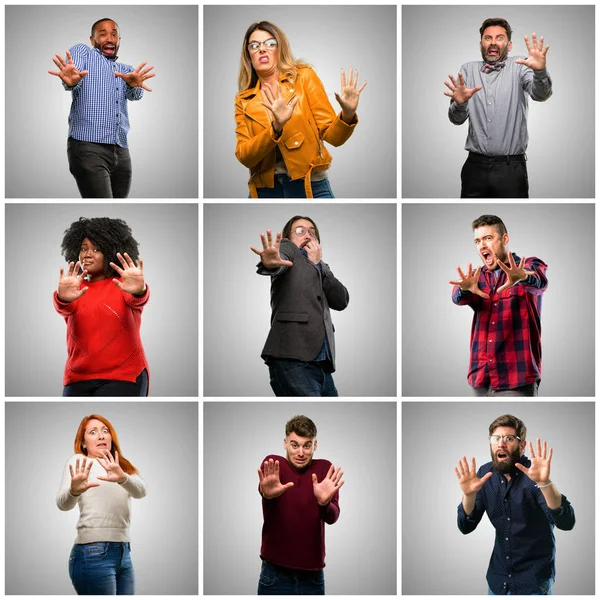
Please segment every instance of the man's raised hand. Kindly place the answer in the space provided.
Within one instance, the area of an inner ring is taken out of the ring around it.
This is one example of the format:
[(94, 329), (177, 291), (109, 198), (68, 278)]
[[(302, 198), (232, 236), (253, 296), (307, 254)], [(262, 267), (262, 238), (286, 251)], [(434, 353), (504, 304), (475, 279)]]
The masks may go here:
[(345, 482), (342, 480), (343, 474), (340, 466), (336, 469), (331, 465), (325, 478), (319, 483), (316, 473), (312, 473), (313, 491), (319, 505), (324, 506), (328, 504), (336, 492), (342, 487)]
[(453, 467), (462, 491), (465, 496), (470, 496), (477, 493), (483, 486), (488, 479), (492, 476), (492, 472), (487, 473), (481, 478), (478, 477), (476, 468), (475, 457), (472, 458), (471, 469), (469, 466), (466, 457), (464, 457), (458, 461), (458, 467)]
[(258, 473), (261, 493), (264, 498), (268, 499), (272, 499), (277, 497), (284, 493), (288, 488), (293, 487), (294, 483), (293, 482), (289, 482), (283, 485), (280, 480), (280, 474), (279, 461), (277, 460), (270, 459), (264, 462), (263, 469), (264, 470), (258, 469)]
[(457, 270), (460, 280), (449, 281), (450, 284), (458, 286), (462, 291), (467, 291), (476, 294), (485, 299), (489, 299), (489, 295), (479, 289), (478, 284), (479, 275), (482, 267), (478, 267), (473, 274), (472, 264), (470, 262), (468, 266), (468, 273), (465, 275), (459, 266)]
[(468, 101), (474, 94), (482, 89), (482, 86), (477, 86), (474, 88), (468, 88), (465, 83), (464, 78), (461, 72), (458, 73), (458, 83), (450, 73), (448, 77), (452, 83), (445, 82), (445, 84), (452, 93), (444, 92), (445, 95), (453, 99), (458, 104), (462, 104)]
[(74, 87), (84, 76), (88, 74), (88, 71), (79, 71), (73, 62), (70, 52), (67, 49), (66, 54), (67, 60), (65, 61), (60, 54), (56, 54), (54, 58), (52, 59), (56, 66), (58, 67), (59, 71), (53, 71), (49, 70), (48, 73), (52, 75), (57, 76), (69, 87)]
[(532, 35), (532, 41), (531, 45), (526, 34), (524, 38), (528, 51), (528, 55), (527, 59), (518, 59), (514, 62), (518, 64), (522, 64), (534, 70), (543, 70), (546, 66), (546, 55), (550, 47), (548, 44), (544, 49), (543, 44), (544, 37), (541, 36), (538, 44), (535, 32)]
[(279, 250), (282, 235), (280, 231), (277, 233), (275, 241), (273, 242), (271, 229), (266, 229), (266, 237), (264, 233), (260, 234), (263, 250), (261, 251), (251, 246), (250, 248), (255, 254), (259, 255), (263, 266), (267, 269), (275, 269), (281, 266), (292, 267), (293, 263), (287, 260), (283, 260), (280, 255)]
[(507, 274), (507, 281), (496, 291), (500, 293), (513, 286), (517, 283), (526, 279), (530, 275), (535, 275), (535, 271), (529, 271), (524, 269), (525, 262), (525, 258), (521, 258), (519, 265), (517, 267), (512, 253), (508, 253), (509, 265), (508, 267), (496, 256), (498, 266)]
[(537, 484), (546, 485), (550, 480), (550, 470), (552, 455), (552, 447), (547, 453), (547, 444), (544, 439), (543, 448), (540, 442), (540, 438), (537, 438), (536, 447), (537, 445), (537, 457), (531, 441), (529, 443), (531, 458), (531, 466), (528, 468), (516, 462), (515, 466)]
[(78, 299), (86, 293), (88, 289), (88, 287), (81, 288), (81, 285), (87, 273), (87, 269), (79, 272), (81, 265), (79, 261), (75, 263), (70, 261), (66, 276), (62, 267), (60, 270), (60, 274), (57, 292), (58, 298), (61, 302), (71, 302)]
[(114, 75), (122, 79), (131, 87), (140, 87), (145, 90), (150, 92), (153, 91), (144, 84), (145, 81), (155, 76), (155, 73), (150, 74), (150, 70), (154, 69), (154, 66), (143, 68), (147, 63), (143, 62), (132, 72), (126, 74), (118, 72), (114, 72)]

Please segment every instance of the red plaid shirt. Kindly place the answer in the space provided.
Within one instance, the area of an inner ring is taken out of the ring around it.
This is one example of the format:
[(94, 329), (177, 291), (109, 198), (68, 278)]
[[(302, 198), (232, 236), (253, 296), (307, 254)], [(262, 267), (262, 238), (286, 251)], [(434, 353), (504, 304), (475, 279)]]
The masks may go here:
[[(538, 257), (525, 258), (524, 269), (535, 273), (499, 294), (495, 291), (507, 281), (507, 275), (501, 269), (498, 277), (484, 265), (481, 270), (478, 283), (479, 288), (490, 296), (488, 300), (469, 292), (464, 292), (456, 285), (453, 290), (452, 299), (455, 304), (472, 306), (474, 313), (471, 335), (471, 351), (468, 381), (473, 388), (490, 387), (494, 390), (514, 389), (540, 380), (542, 359), (541, 344), (541, 307), (542, 295), (548, 284), (545, 273), (548, 266)], [(512, 252), (516, 265), (521, 259)]]

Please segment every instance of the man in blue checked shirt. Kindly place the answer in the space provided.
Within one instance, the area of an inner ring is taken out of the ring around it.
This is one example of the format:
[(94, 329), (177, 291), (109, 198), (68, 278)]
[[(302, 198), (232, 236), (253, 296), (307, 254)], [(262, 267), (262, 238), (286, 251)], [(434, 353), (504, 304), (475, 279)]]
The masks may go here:
[(547, 451), (547, 443), (537, 438), (536, 449), (529, 443), (531, 459), (523, 455), (526, 445), (526, 428), (524, 423), (515, 416), (506, 414), (495, 419), (489, 427), (491, 462), (484, 465), (477, 471), (474, 457), (469, 467), (466, 457), (461, 458), (454, 469), (463, 494), (462, 502), (458, 507), (458, 528), (464, 535), (474, 531), (485, 511), (496, 530), (495, 543), (487, 573), (488, 595), (551, 595), (555, 576), (555, 546), (554, 527), (564, 530), (571, 530), (575, 523), (574, 510), (567, 499), (550, 479), (552, 448)]
[(127, 101), (141, 100), (144, 90), (151, 91), (144, 83), (147, 79), (154, 77), (153, 66), (145, 68), (146, 62), (142, 63), (135, 69), (131, 66), (117, 62), (120, 37), (118, 23), (105, 17), (93, 24), (90, 38), (91, 48), (83, 44), (77, 44), (66, 52), (66, 61), (58, 53), (52, 60), (60, 71), (47, 71), (62, 80), (65, 90), (72, 92), (72, 103), (69, 118), (68, 158), (70, 171), (76, 180), (81, 196), (85, 198), (124, 198), (128, 196), (131, 183), (131, 163), (127, 141), (129, 126)]

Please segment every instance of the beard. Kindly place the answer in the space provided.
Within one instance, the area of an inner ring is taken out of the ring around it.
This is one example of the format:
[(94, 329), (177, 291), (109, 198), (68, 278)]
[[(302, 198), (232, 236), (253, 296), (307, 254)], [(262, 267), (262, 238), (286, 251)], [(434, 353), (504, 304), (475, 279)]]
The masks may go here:
[[(513, 469), (515, 464), (519, 461), (521, 454), (520, 448), (518, 447), (511, 453), (506, 451), (502, 451), (498, 450), (494, 452), (490, 449), (491, 456), (493, 465), (493, 469), (500, 472), (504, 474), (509, 472)], [(507, 458), (503, 460), (498, 460), (497, 455), (498, 452), (504, 452), (507, 456)]]
[[(481, 52), (484, 62), (489, 63), (495, 63), (503, 61), (507, 58), (508, 52), (508, 43), (502, 50), (497, 46), (492, 46), (488, 47), (487, 50), (481, 47)], [(486, 52), (489, 51), (490, 47), (498, 48), (498, 55), (493, 57), (488, 56)]]

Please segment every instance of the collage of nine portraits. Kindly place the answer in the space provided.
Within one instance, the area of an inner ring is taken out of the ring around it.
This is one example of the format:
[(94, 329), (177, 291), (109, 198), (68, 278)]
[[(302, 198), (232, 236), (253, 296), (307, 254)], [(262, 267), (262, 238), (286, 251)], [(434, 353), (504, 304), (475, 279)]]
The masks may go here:
[[(6, 96), (5, 155), (5, 595), (91, 594), (192, 595), (413, 595), (594, 594), (595, 466), (595, 5), (338, 5), (159, 5), (95, 6), (5, 5)], [(573, 46), (592, 61), (573, 62)]]

